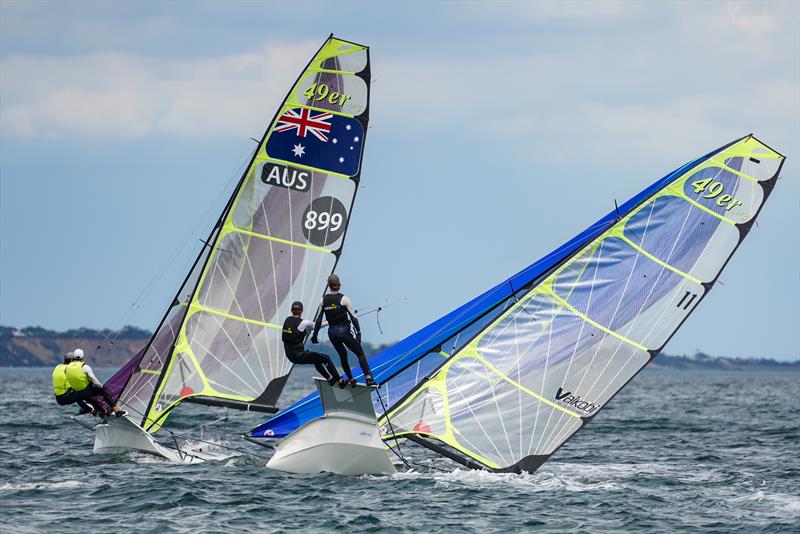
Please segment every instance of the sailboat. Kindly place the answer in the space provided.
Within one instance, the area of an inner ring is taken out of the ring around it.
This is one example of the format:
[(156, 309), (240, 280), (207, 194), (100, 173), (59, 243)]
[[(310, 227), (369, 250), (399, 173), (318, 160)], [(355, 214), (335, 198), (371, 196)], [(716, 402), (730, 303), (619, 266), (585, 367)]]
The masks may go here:
[(126, 417), (111, 418), (95, 427), (95, 453), (110, 453), (132, 449), (147, 452), (178, 461), (200, 461), (208, 459), (207, 453), (188, 453), (155, 436), (170, 414), (184, 403), (273, 413), (292, 366), (283, 353), (282, 322), (294, 300), (313, 310), (324, 292), (325, 278), (334, 271), (342, 251), (359, 182), (369, 114), (370, 68), (368, 47), (330, 36), (307, 64), (279, 108), (193, 264), (147, 345), (106, 383)]
[[(469, 468), (501, 472), (533, 472), (598, 415), (614, 396), (663, 350), (666, 344), (714, 287), (724, 267), (750, 231), (778, 179), (785, 157), (749, 134), (692, 161), (666, 175), (549, 254), (489, 290), (372, 358), (369, 365), (381, 388), (372, 395), (384, 444), (398, 452), (399, 440), (410, 441)], [(319, 395), (313, 393), (249, 432), (249, 440), (282, 439), (284, 443), (324, 416)], [(349, 472), (370, 473), (369, 464), (359, 470), (350, 465)]]

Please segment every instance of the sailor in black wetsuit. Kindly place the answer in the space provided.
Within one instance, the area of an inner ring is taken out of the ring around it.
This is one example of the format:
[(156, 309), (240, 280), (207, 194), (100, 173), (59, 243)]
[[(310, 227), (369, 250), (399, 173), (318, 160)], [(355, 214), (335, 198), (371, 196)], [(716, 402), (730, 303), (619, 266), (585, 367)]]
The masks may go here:
[(306, 336), (314, 324), (311, 320), (302, 320), (303, 305), (301, 302), (297, 301), (292, 304), (291, 311), (292, 315), (286, 318), (283, 325), (282, 339), (287, 359), (295, 364), (313, 364), (322, 377), (331, 385), (338, 384), (343, 387), (345, 383), (341, 378), (335, 366), (327, 355), (316, 352), (306, 350), (304, 346)]
[[(328, 324), (328, 333), (330, 341), (340, 357), (343, 370), (349, 379), (348, 383), (354, 388), (357, 383), (353, 377), (347, 356), (347, 349), (353, 352), (357, 357), (365, 377), (366, 385), (371, 386), (376, 385), (371, 374), (368, 363), (361, 345), (361, 334), (359, 322), (355, 315), (350, 299), (338, 292), (341, 286), (339, 277), (333, 273), (328, 279), (328, 286), (331, 292), (324, 296), (321, 302), (322, 309)], [(322, 323), (322, 313), (317, 318), (311, 343), (318, 343), (317, 335)], [(355, 331), (355, 338), (351, 332), (351, 321)]]

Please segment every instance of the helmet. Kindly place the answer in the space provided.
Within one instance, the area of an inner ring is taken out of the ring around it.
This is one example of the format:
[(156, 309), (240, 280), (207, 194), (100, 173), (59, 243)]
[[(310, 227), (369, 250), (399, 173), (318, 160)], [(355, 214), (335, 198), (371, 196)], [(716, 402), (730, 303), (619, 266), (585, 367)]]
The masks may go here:
[(328, 277), (327, 281), (328, 287), (333, 290), (337, 290), (341, 287), (341, 283), (339, 278), (337, 274), (332, 274)]
[(73, 359), (76, 360), (83, 360), (84, 358), (84, 351), (81, 349), (75, 349), (73, 352)]
[(292, 312), (293, 312), (297, 311), (302, 312), (304, 307), (303, 306), (302, 302), (298, 301), (296, 301), (292, 303), (291, 308)]
[(73, 361), (74, 359), (74, 355), (73, 351), (70, 351), (66, 353), (64, 357), (64, 363), (68, 363)]

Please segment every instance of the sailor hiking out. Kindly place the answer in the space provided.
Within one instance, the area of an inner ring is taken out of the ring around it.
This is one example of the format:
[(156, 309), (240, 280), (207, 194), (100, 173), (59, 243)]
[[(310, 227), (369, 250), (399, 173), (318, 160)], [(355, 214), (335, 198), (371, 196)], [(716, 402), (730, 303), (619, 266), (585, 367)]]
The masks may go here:
[(117, 408), (113, 398), (105, 389), (102, 384), (95, 376), (90, 366), (84, 362), (84, 353), (82, 349), (76, 349), (73, 353), (73, 361), (66, 366), (66, 378), (69, 385), (75, 393), (77, 399), (81, 401), (86, 401), (92, 404), (97, 411), (102, 415), (108, 415), (105, 409), (94, 397), (101, 396), (114, 414), (118, 417), (125, 416), (126, 412)]
[(59, 405), (64, 406), (77, 403), (80, 409), (78, 415), (95, 412), (94, 408), (81, 399), (77, 397), (76, 393), (70, 386), (66, 376), (67, 367), (73, 360), (74, 356), (73, 352), (69, 352), (65, 355), (63, 363), (57, 365), (53, 370), (52, 377), (53, 387), (56, 401)]
[(312, 351), (306, 350), (304, 345), (306, 337), (314, 325), (312, 321), (302, 319), (303, 305), (300, 301), (295, 301), (291, 307), (291, 315), (284, 320), (282, 338), (287, 359), (295, 364), (313, 364), (322, 377), (331, 385), (338, 384), (342, 387), (346, 384), (341, 378), (335, 366), (327, 355)]
[[(368, 386), (376, 385), (371, 374), (368, 363), (361, 345), (361, 329), (350, 299), (339, 292), (341, 285), (340, 279), (335, 273), (328, 277), (328, 287), (330, 292), (323, 297), (321, 303), (323, 313), (318, 316), (314, 328), (312, 343), (318, 343), (318, 332), (322, 325), (323, 314), (327, 320), (329, 340), (339, 355), (344, 372), (349, 378), (348, 382), (353, 388), (357, 383), (353, 377), (347, 356), (347, 348), (357, 356)], [(351, 323), (355, 331), (355, 337), (351, 331)]]

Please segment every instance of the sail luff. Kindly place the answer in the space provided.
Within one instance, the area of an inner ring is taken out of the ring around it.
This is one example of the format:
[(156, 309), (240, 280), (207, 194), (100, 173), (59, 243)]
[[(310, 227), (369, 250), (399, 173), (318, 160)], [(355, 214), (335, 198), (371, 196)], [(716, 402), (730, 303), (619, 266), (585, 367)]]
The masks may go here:
[[(167, 325), (167, 320), (179, 304), (180, 296), (206, 251), (205, 245), (198, 254), (184, 279), (181, 283), (164, 315), (143, 349), (141, 357), (132, 372), (126, 377), (124, 385), (117, 401), (122, 403), (124, 408), (133, 411), (135, 416), (141, 417), (141, 427), (147, 420), (147, 401), (141, 409), (134, 408), (130, 399), (126, 399), (126, 393), (135, 398), (139, 390), (132, 392), (130, 388), (134, 386), (133, 379), (143, 372), (142, 364), (149, 354), (151, 357), (147, 364), (152, 363), (153, 358), (159, 358), (159, 374), (163, 370), (165, 362), (161, 360), (160, 353), (154, 349), (155, 342), (159, 335), (164, 333), (164, 329)], [(205, 242), (211, 239), (215, 228), (212, 228), (211, 232)], [(128, 366), (123, 366), (120, 373)], [(148, 369), (148, 374), (153, 371)], [(140, 384), (139, 389), (144, 386)], [(174, 329), (169, 325), (170, 330)]]
[[(224, 219), (227, 215), (240, 188), (245, 179), (248, 169), (257, 153), (257, 147), (251, 158), (250, 162), (244, 171), (221, 213), (203, 243), (203, 247), (193, 263), (180, 287), (182, 288), (188, 281), (193, 271), (200, 261), (206, 251), (206, 248), (213, 251), (220, 234), (218, 230)], [(140, 424), (143, 428), (147, 427), (152, 422), (148, 420), (148, 414), (152, 406), (154, 400), (163, 380), (165, 372), (169, 367), (172, 353), (177, 342), (178, 336), (176, 336), (167, 352), (168, 356), (162, 365), (162, 371), (156, 383), (150, 400), (142, 416), (142, 420)], [(199, 277), (193, 288), (188, 300), (190, 303), (199, 284), (200, 280)], [(211, 253), (207, 254), (203, 263), (200, 267), (203, 271), (211, 257)], [(179, 300), (180, 294), (180, 289), (173, 299), (173, 303)], [(177, 329), (179, 332), (186, 317), (186, 313)], [(170, 310), (168, 309), (159, 327), (159, 329), (168, 315)], [(156, 336), (154, 334), (149, 343), (152, 343), (152, 339)]]

